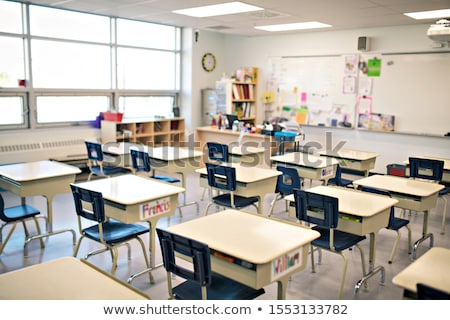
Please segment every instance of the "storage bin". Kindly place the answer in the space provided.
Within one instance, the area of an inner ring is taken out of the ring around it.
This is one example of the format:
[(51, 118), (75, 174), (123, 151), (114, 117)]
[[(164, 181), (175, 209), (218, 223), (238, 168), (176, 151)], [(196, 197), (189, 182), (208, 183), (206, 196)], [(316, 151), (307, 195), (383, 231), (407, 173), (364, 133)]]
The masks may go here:
[(109, 112), (102, 112), (104, 120), (112, 121), (121, 122), (123, 117), (123, 113)]

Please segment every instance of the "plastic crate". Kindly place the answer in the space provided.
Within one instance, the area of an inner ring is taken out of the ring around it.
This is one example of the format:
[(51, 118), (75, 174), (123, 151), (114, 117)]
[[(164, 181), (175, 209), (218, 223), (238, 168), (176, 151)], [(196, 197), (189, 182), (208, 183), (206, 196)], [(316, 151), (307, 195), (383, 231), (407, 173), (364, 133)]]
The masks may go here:
[(280, 141), (284, 142), (291, 141), (295, 141), (295, 137), (299, 134), (292, 132), (285, 132), (281, 131), (279, 132), (275, 132), (274, 137), (276, 141)]
[(406, 172), (407, 166), (402, 164), (390, 164), (388, 165), (387, 166), (387, 174), (390, 175), (404, 177), (406, 176)]
[(123, 113), (109, 112), (103, 112), (103, 119), (105, 120), (112, 121), (121, 122), (123, 117)]

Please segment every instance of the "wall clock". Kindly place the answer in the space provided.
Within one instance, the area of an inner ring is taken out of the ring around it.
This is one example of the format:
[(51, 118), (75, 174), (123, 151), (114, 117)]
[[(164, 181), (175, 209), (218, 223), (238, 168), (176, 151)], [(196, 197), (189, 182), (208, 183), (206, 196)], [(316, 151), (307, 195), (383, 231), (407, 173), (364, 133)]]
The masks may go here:
[(204, 70), (208, 72), (212, 72), (215, 69), (216, 65), (216, 58), (214, 54), (210, 53), (205, 53), (202, 58), (202, 66)]

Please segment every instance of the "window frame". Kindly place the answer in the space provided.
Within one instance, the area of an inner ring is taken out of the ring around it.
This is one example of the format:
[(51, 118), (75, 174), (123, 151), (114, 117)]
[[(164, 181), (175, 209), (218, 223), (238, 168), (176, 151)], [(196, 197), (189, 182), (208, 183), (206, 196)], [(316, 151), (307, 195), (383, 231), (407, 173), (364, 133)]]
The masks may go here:
[[(48, 123), (37, 123), (37, 98), (41, 96), (108, 96), (110, 103), (108, 111), (117, 111), (119, 104), (119, 97), (136, 96), (172, 96), (174, 103), (173, 107), (177, 107), (179, 104), (181, 85), (181, 27), (166, 25), (174, 29), (174, 36), (175, 42), (173, 50), (163, 49), (157, 47), (153, 48), (141, 48), (148, 50), (155, 50), (164, 52), (168, 52), (175, 55), (173, 80), (174, 84), (174, 88), (169, 90), (135, 89), (120, 89), (118, 85), (117, 58), (117, 49), (121, 47), (125, 48), (130, 46), (117, 44), (115, 37), (116, 28), (118, 20), (130, 20), (124, 18), (110, 17), (110, 22), (111, 42), (106, 44), (110, 47), (111, 65), (110, 69), (111, 85), (110, 89), (85, 89), (63, 88), (35, 88), (33, 82), (31, 48), (31, 40), (36, 39), (60, 42), (80, 43), (83, 44), (88, 43), (105, 46), (104, 42), (91, 42), (76, 40), (36, 36), (32, 36), (29, 29), (30, 21), (30, 6), (41, 6), (36, 4), (21, 3), (23, 29), (22, 34), (15, 34), (0, 32), (0, 37), (21, 37), (24, 41), (24, 61), (27, 83), (26, 87), (0, 88), (0, 98), (3, 96), (14, 96), (19, 95), (23, 97), (24, 105), (23, 103), (24, 124), (20, 125), (0, 125), (0, 130), (41, 128), (42, 127), (66, 127), (84, 125), (90, 125), (95, 119), (91, 121), (56, 122)], [(94, 15), (91, 13), (85, 13), (76, 11), (76, 13)], [(63, 10), (67, 9), (52, 8), (47, 7), (48, 9)], [(134, 21), (144, 23), (150, 23), (145, 21), (133, 20)], [(157, 26), (162, 24), (154, 23)]]

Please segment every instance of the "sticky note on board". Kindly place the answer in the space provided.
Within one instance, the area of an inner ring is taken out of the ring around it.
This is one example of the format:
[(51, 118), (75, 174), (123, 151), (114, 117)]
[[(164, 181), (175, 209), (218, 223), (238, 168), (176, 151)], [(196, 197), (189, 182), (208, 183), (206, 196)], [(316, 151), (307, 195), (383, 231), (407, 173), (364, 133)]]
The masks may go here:
[(298, 110), (297, 108), (296, 118), (296, 122), (299, 124), (307, 124), (308, 113), (308, 109), (304, 108), (299, 108)]

